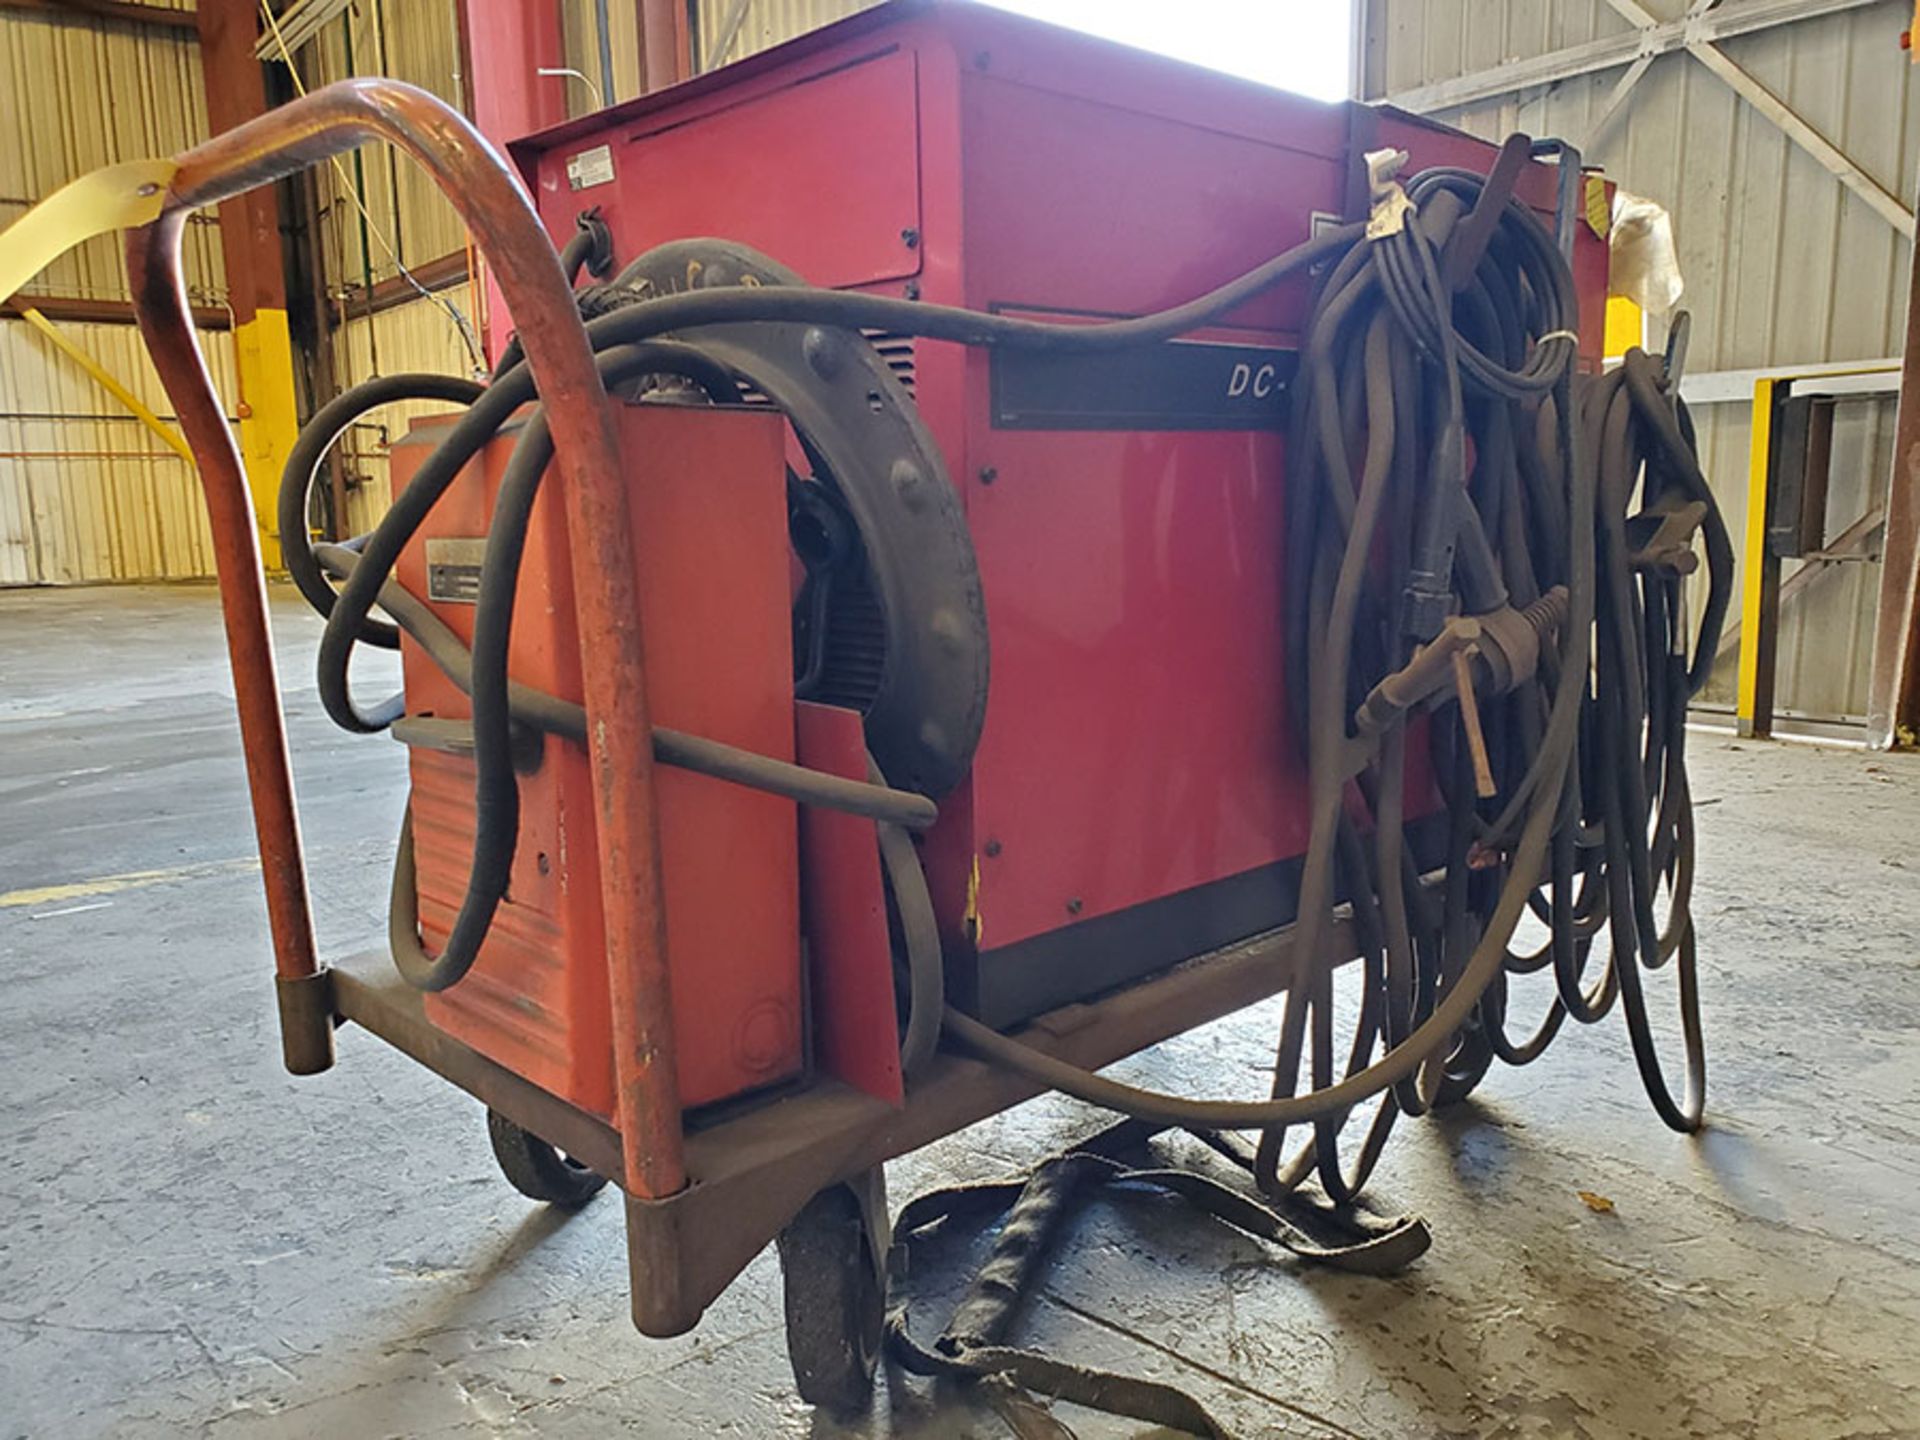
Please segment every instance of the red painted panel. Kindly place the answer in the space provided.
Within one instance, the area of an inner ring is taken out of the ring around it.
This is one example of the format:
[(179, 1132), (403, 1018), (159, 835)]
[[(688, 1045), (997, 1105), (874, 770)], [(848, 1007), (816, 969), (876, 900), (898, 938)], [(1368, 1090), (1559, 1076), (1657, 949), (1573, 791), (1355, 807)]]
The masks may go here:
[[(1124, 91), (1096, 99), (1001, 80), (996, 72), (962, 73), (960, 122), (965, 139), (961, 165), (966, 207), (964, 303), (979, 309), (1000, 306), (1130, 316), (1184, 303), (1310, 238), (1313, 213), (1338, 214), (1345, 193), (1345, 135), (1338, 108), (1271, 92), (1271, 123), (1257, 136), (1235, 134), (1137, 111)], [(1227, 318), (1233, 325), (1286, 330), (1300, 322), (1309, 291), (1295, 281)]]
[[(645, 480), (632, 494), (650, 697), (656, 722), (790, 760), (794, 754), (782, 424), (766, 413), (641, 404), (617, 411), (624, 451), (646, 458)], [(662, 766), (655, 772), (682, 1098), (692, 1108), (797, 1074), (802, 1061), (797, 818), (791, 801)], [(575, 743), (548, 738), (539, 769), (521, 777), (521, 826), (510, 891), (474, 969), (455, 987), (427, 998), (428, 1015), (446, 1031), (560, 1096), (603, 1114), (611, 1113), (610, 1030), (588, 757)], [(536, 503), (519, 589), (510, 662), (515, 679), (578, 701), (581, 691), (563, 510), (550, 487)], [(411, 762), (422, 928), (431, 949), (443, 941), (464, 889), (472, 830), (472, 766), (463, 759), (416, 749)], [(439, 503), (398, 567), (402, 583), (425, 596), (428, 540), (482, 537), (513, 435), (493, 442)], [(409, 643), (402, 651), (410, 714), (469, 715), (466, 699)], [(395, 483), (403, 483), (441, 426), (429, 420), (395, 451)], [(438, 602), (434, 608), (463, 639), (471, 639), (472, 607)]]
[(1267, 435), (1001, 432), (992, 437), (997, 481), (973, 495), (970, 513), (989, 599), (994, 671), (988, 725), (973, 773), (976, 844), (1000, 848), (983, 866), (980, 900), (982, 944), (996, 948), (1067, 923), (1070, 898), (1088, 918), (1260, 866), (1304, 850), (1307, 791), (1285, 710), (1283, 689), (1280, 440)]
[[(858, 817), (814, 807), (802, 807), (800, 822), (803, 922), (808, 945), (815, 1062), (819, 1071), (895, 1105), (904, 1103), (890, 937), (874, 824)], [(854, 711), (801, 701), (796, 706), (799, 762), (809, 768), (865, 781), (866, 747), (862, 718)]]
[[(569, 232), (579, 211), (598, 204), (610, 225), (621, 264), (666, 240), (715, 235), (756, 247), (816, 284), (840, 288), (918, 273), (921, 252), (905, 236), (920, 229), (918, 136), (915, 122), (915, 56), (897, 50), (797, 87), (738, 103), (684, 124), (675, 120), (609, 127), (539, 157), (535, 195), (545, 224), (557, 235)], [(602, 143), (610, 148), (615, 181), (576, 191), (568, 187), (567, 160)]]

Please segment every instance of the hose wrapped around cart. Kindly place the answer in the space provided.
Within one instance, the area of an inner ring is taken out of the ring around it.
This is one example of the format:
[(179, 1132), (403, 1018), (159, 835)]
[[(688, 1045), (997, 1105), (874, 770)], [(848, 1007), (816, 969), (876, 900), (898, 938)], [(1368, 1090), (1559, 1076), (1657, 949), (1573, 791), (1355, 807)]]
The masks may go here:
[[(1362, 1187), (1396, 1118), (1465, 1094), (1495, 1057), (1519, 1064), (1538, 1056), (1568, 1016), (1591, 1024), (1621, 1000), (1642, 1076), (1661, 1116), (1678, 1129), (1698, 1124), (1703, 1078), (1689, 893), (1694, 842), (1684, 763), (1685, 704), (1704, 681), (1728, 602), (1732, 551), (1693, 452), (1690, 425), (1659, 362), (1637, 351), (1604, 377), (1574, 377), (1578, 319), (1568, 265), (1532, 212), (1478, 175), (1445, 168), (1411, 180), (1412, 220), (1376, 239), (1359, 223), (1332, 228), (1192, 303), (1135, 320), (1065, 326), (866, 295), (797, 288), (723, 286), (605, 306), (585, 324), (607, 382), (673, 372), (719, 394), (738, 379), (678, 336), (707, 327), (783, 321), (1073, 355), (1159, 343), (1209, 324), (1281, 282), (1319, 268), (1288, 443), (1287, 634), (1295, 724), (1311, 783), (1312, 833), (1302, 881), (1295, 951), (1306, 962), (1286, 1001), (1269, 1096), (1216, 1102), (1147, 1092), (1068, 1066), (949, 1010), (941, 1027), (950, 1042), (1087, 1101), (1162, 1124), (1262, 1131), (1255, 1173), (1271, 1193), (1314, 1176), (1337, 1203)], [(517, 823), (506, 641), (527, 518), (551, 448), (538, 408), (526, 417), (488, 535), (471, 659), (478, 838), (469, 894), (446, 950), (469, 965), (503, 890)], [(391, 716), (361, 714), (347, 695), (347, 665), (404, 545), (462, 468), (534, 395), (525, 364), (509, 363), (481, 392), (368, 537), (336, 598), (328, 593), (319, 686), (328, 713), (349, 729), (379, 729)], [(1674, 1100), (1656, 1053), (1642, 975), (1672, 961), (1678, 973), (1687, 1084)], [(1358, 1016), (1340, 1039), (1332, 970), (1318, 961), (1338, 895), (1360, 941)], [(926, 926), (909, 928), (914, 1060), (930, 1052), (939, 945)], [(1546, 1016), (1521, 1039), (1509, 1033), (1510, 978), (1546, 969), (1554, 979)], [(1413, 842), (1409, 828), (1436, 804), (1445, 836), (1438, 866)], [(1357, 1156), (1344, 1162), (1339, 1139), (1350, 1115), (1373, 1105)], [(1704, 604), (1686, 601), (1698, 535), (1707, 555)], [(1431, 793), (1409, 764), (1421, 736), (1434, 773)], [(1514, 948), (1528, 915), (1546, 932), (1536, 949)], [(1312, 1138), (1288, 1154), (1286, 1128), (1305, 1122)], [(318, 461), (302, 452), (301, 497)]]

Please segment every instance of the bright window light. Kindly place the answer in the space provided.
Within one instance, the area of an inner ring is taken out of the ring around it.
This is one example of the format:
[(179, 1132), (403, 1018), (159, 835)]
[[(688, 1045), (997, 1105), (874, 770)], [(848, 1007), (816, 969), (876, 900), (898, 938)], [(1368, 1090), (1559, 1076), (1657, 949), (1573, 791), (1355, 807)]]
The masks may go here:
[(1336, 0), (1181, 0), (1177, 5), (1161, 0), (984, 0), (999, 7), (1326, 101), (1347, 97), (1351, 35), (1351, 7)]

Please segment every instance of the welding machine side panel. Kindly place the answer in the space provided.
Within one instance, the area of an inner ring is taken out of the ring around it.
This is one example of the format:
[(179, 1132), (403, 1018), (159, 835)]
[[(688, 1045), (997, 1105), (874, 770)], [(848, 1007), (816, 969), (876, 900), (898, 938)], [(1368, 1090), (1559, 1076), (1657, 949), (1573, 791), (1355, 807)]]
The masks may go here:
[[(972, 789), (979, 878), (973, 897), (981, 947), (990, 951), (1192, 891), (1200, 905), (1158, 932), (1153, 955), (1113, 956), (1114, 973), (1059, 978), (1067, 986), (1101, 988), (1223, 940), (1209, 928), (1235, 907), (1243, 933), (1290, 918), (1285, 863), (1306, 849), (1307, 791), (1283, 684), (1283, 389), (1307, 287), (1294, 281), (1234, 317), (1215, 354), (1161, 355), (1184, 372), (1137, 415), (1088, 395), (1089, 418), (1038, 428), (1002, 423), (987, 356), (968, 362), (968, 513), (981, 564), (994, 646), (993, 690)], [(1256, 139), (973, 73), (962, 84), (967, 237), (965, 302), (977, 306), (1128, 316), (1187, 300), (1309, 237), (1316, 213), (1337, 212), (1344, 182), (1344, 123), (1338, 110), (1275, 95), (1272, 139)], [(1244, 363), (1240, 400), (1258, 402), (1243, 425), (1218, 418)], [(1231, 904), (1207, 903), (1206, 886), (1257, 876)], [(1194, 379), (1193, 361), (1221, 395), (1175, 396)]]
[[(656, 722), (791, 760), (794, 745), (786, 603), (784, 497), (779, 425), (769, 417), (646, 405), (619, 412), (624, 453), (649, 457), (633, 498), (651, 698)], [(656, 773), (681, 1099), (690, 1109), (797, 1074), (802, 1064), (796, 817), (791, 802), (661, 766)], [(562, 1097), (601, 1114), (612, 1113), (611, 1042), (589, 763), (577, 743), (544, 737), (538, 766), (520, 775), (521, 826), (510, 888), (472, 972), (451, 990), (426, 997), (427, 1014), (441, 1029)], [(536, 504), (520, 581), (510, 662), (514, 679), (577, 701), (582, 696), (564, 517), (551, 487)], [(400, 562), (399, 575), (464, 640), (471, 640), (475, 551), (513, 438), (497, 439), (448, 491)], [(410, 758), (422, 930), (430, 950), (443, 943), (464, 889), (472, 842), (472, 764), (467, 758), (416, 748)], [(409, 712), (464, 718), (467, 701), (409, 641), (402, 646)], [(393, 483), (402, 485), (426, 450), (417, 437), (394, 448)]]

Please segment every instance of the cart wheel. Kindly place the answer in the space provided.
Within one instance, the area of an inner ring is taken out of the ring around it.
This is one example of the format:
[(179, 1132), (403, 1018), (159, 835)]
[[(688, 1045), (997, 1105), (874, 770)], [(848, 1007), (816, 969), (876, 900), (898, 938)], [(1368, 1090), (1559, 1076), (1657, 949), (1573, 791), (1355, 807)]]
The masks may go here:
[(496, 1111), (488, 1109), (488, 1131), (493, 1153), (507, 1180), (524, 1196), (566, 1209), (580, 1208), (607, 1183), (606, 1179), (545, 1140), (535, 1136)]
[(885, 1188), (882, 1168), (876, 1166), (850, 1183), (833, 1185), (817, 1194), (776, 1239), (783, 1272), (787, 1348), (799, 1395), (807, 1403), (844, 1413), (860, 1410), (869, 1398), (882, 1341), (884, 1314), (883, 1262), (887, 1246)]

